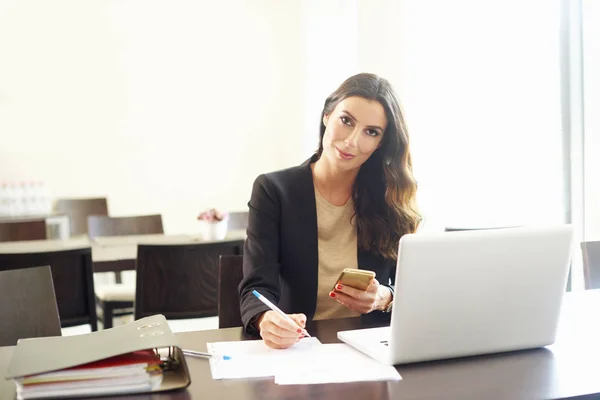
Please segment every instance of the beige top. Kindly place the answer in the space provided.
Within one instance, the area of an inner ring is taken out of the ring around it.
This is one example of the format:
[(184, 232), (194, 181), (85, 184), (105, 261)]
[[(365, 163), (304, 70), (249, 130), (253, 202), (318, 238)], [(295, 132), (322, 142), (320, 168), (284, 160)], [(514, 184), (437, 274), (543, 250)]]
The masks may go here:
[(358, 312), (348, 309), (329, 296), (329, 294), (341, 272), (345, 268), (358, 268), (357, 251), (357, 236), (356, 227), (351, 219), (354, 214), (354, 204), (351, 198), (344, 206), (335, 206), (322, 197), (315, 185), (316, 206), (318, 229), (318, 288), (316, 309), (313, 320), (353, 317), (360, 316)]

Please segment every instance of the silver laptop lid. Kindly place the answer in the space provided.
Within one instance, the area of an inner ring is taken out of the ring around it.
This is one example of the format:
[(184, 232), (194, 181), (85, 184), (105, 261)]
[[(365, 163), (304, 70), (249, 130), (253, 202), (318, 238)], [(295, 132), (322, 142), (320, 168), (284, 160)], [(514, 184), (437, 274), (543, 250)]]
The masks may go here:
[(390, 353), (393, 364), (447, 358), (530, 348), (547, 345), (554, 342), (562, 297), (565, 290), (572, 248), (572, 227), (568, 225), (552, 227), (530, 227), (429, 234), (407, 234), (400, 240), (396, 280), (396, 292), (391, 324)]

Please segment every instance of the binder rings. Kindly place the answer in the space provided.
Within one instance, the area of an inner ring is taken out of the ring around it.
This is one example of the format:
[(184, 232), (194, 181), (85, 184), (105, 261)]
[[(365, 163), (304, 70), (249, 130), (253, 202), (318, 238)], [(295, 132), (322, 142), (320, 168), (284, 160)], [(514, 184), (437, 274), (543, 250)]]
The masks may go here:
[[(6, 379), (17, 379), (33, 375), (66, 369), (120, 355), (142, 350), (153, 349), (161, 356), (163, 379), (159, 387), (150, 390), (127, 392), (127, 394), (142, 393), (153, 393), (186, 388), (191, 382), (185, 358), (178, 344), (176, 336), (172, 333), (164, 316), (159, 314), (137, 320), (132, 323), (105, 330), (74, 336), (20, 339), (17, 343), (8, 367)], [(117, 391), (113, 393), (102, 393), (106, 395), (123, 393)], [(60, 396), (63, 397), (82, 397), (78, 396)]]

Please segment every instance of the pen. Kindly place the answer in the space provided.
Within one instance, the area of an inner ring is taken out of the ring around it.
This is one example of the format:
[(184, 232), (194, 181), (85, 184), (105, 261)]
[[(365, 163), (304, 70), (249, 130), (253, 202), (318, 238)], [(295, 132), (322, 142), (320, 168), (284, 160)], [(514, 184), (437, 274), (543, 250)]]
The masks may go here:
[[(286, 314), (271, 302), (258, 292), (255, 290), (251, 291), (255, 296), (272, 310), (276, 312), (282, 316), (284, 318), (295, 325), (297, 325), (297, 323), (293, 320)], [(305, 336), (310, 337), (312, 336), (304, 329), (300, 327)]]
[[(205, 352), (201, 352), (192, 350), (182, 349), (182, 353), (185, 355), (195, 357), (208, 358), (212, 358), (213, 354)], [(230, 360), (231, 358), (232, 357), (226, 356), (222, 356), (223, 360)]]

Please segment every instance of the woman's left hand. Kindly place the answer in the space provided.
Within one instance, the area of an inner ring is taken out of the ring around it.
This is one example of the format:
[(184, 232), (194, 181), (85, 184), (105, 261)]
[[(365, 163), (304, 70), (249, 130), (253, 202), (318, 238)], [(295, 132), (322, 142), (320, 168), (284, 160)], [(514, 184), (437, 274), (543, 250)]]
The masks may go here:
[(385, 310), (392, 299), (391, 291), (387, 287), (380, 285), (376, 279), (372, 279), (371, 283), (366, 290), (362, 290), (343, 285), (338, 283), (334, 291), (330, 292), (330, 296), (344, 306), (360, 313), (365, 314), (375, 310)]

